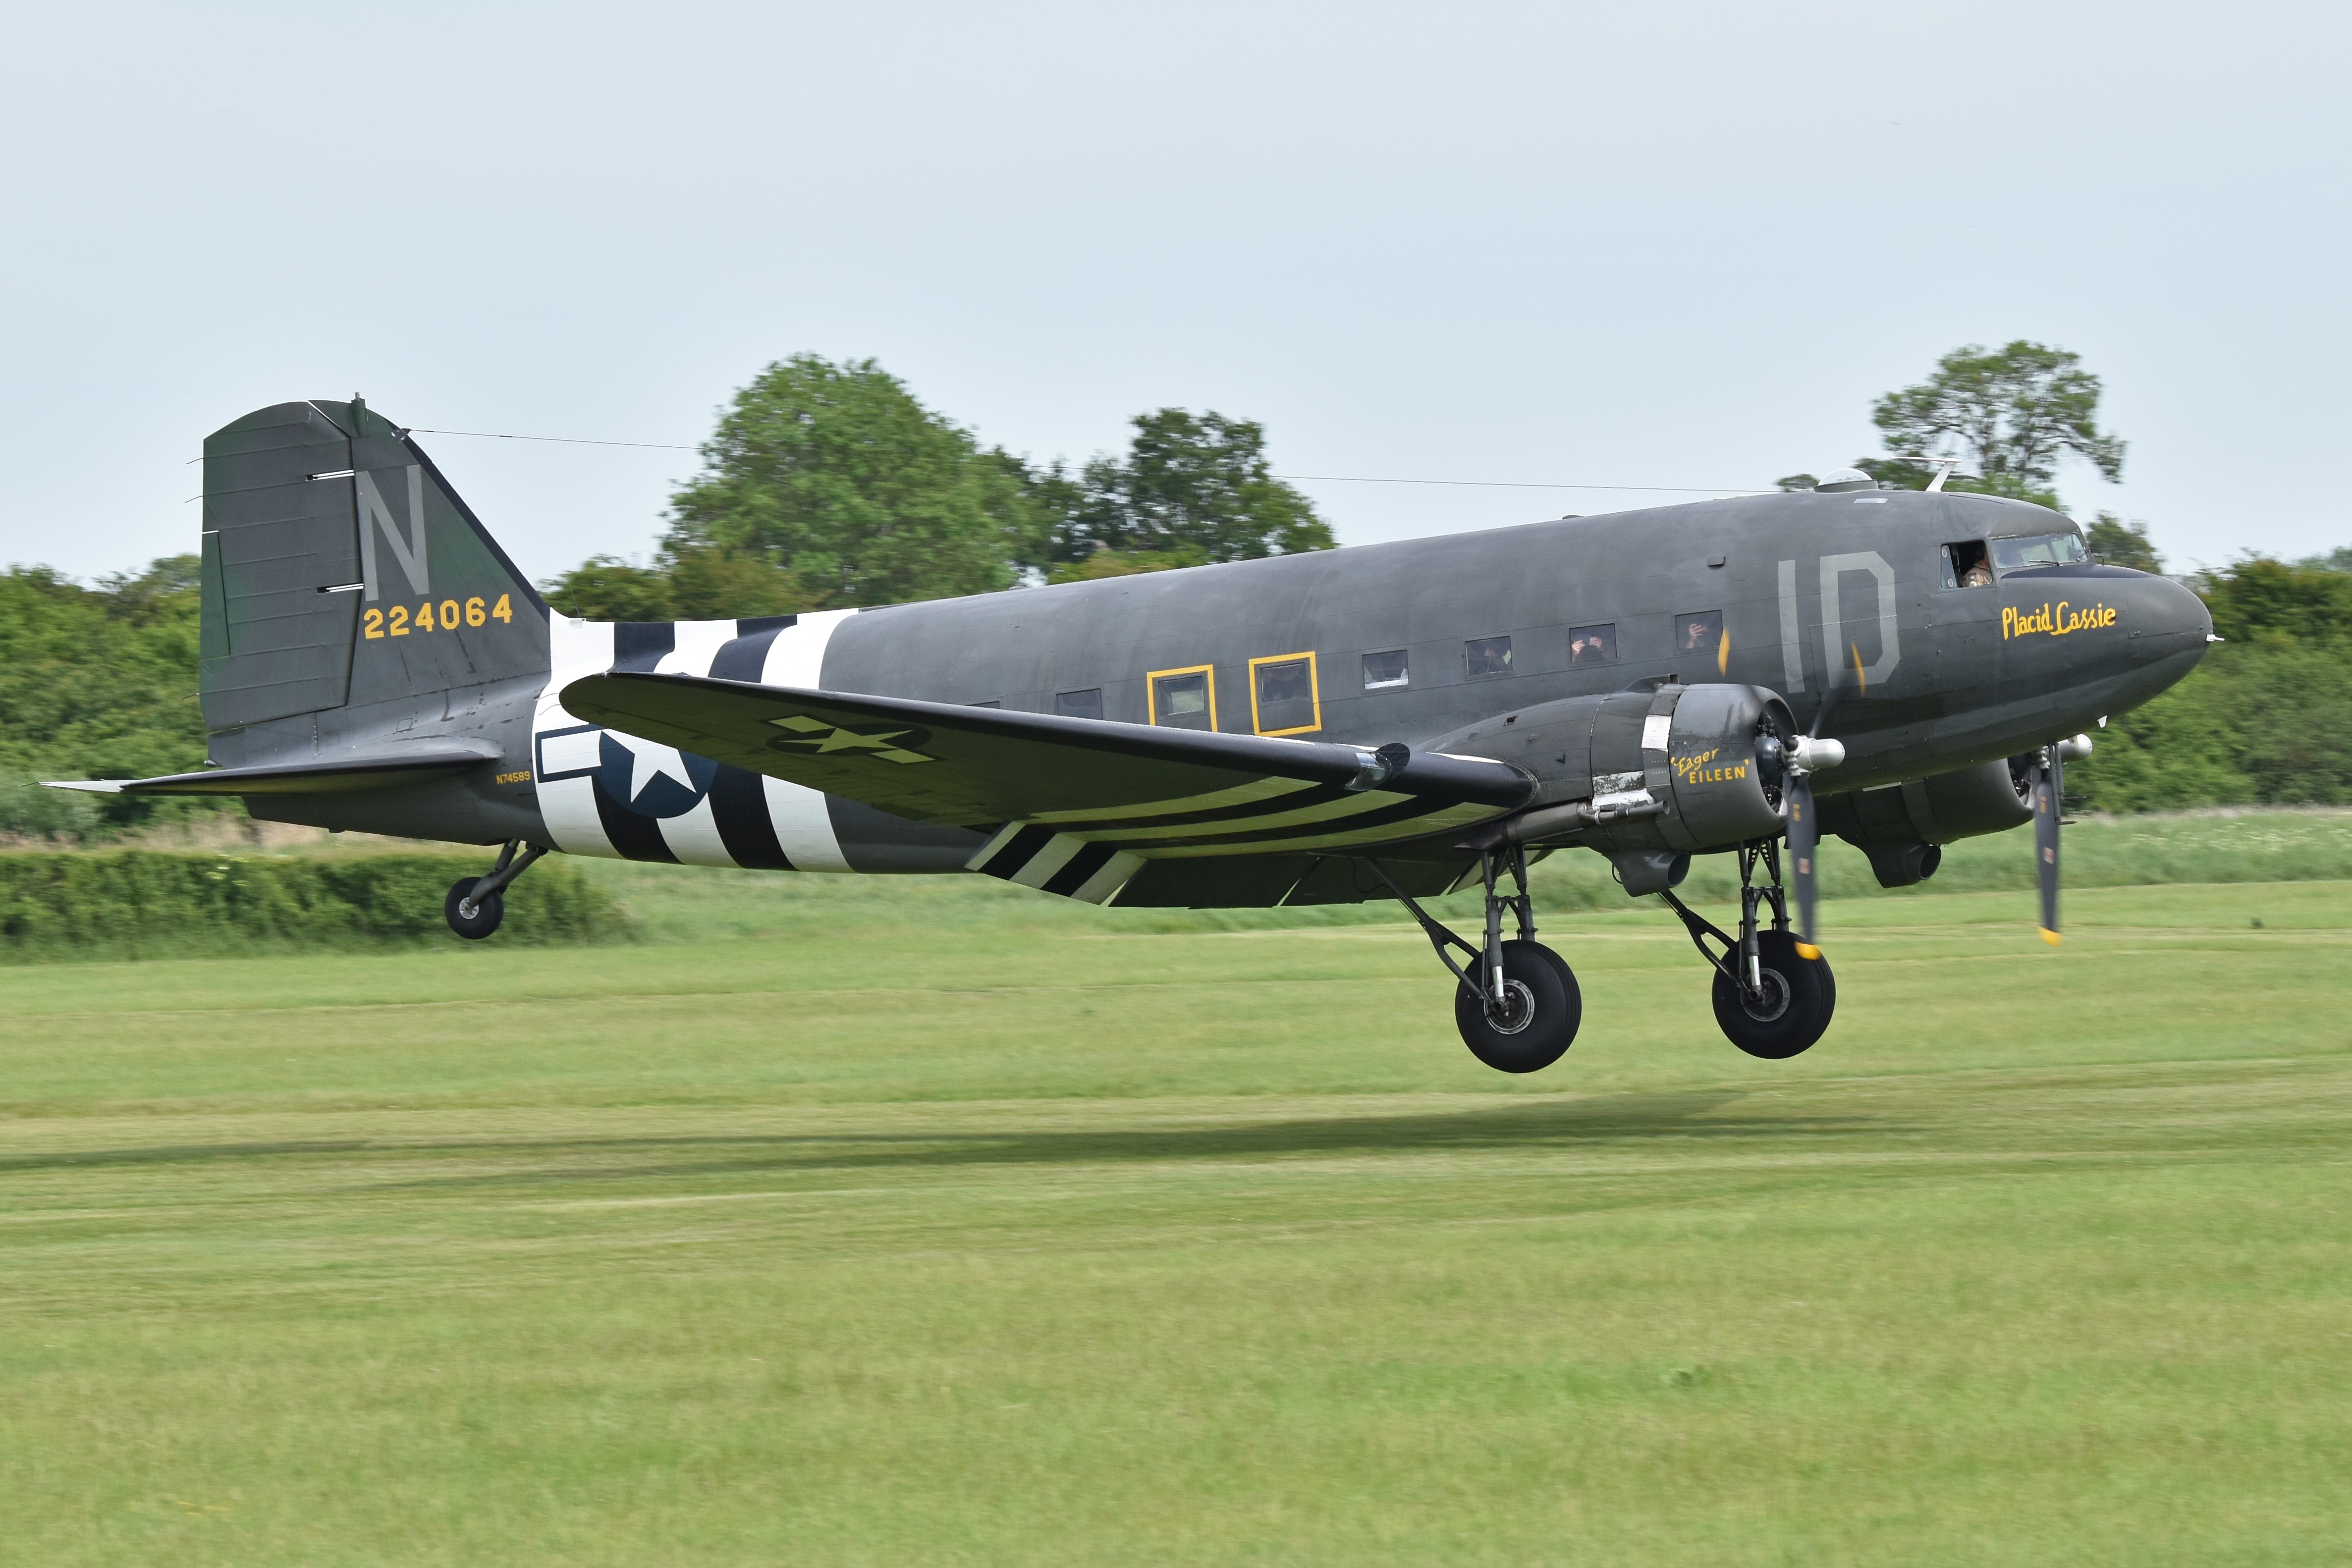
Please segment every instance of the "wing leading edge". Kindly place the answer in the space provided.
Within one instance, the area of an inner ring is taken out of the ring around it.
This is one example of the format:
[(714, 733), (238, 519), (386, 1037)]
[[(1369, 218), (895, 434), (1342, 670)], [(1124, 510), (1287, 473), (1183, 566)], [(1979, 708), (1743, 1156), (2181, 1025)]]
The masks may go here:
[(564, 708), (582, 718), (797, 784), (846, 797), (916, 821), (994, 831), (970, 863), (971, 869), (1087, 902), (1107, 903), (1148, 860), (1366, 849), (1459, 830), (1524, 805), (1536, 788), (1530, 776), (1501, 761), (1205, 732), (674, 675), (611, 672), (576, 680), (562, 692)]

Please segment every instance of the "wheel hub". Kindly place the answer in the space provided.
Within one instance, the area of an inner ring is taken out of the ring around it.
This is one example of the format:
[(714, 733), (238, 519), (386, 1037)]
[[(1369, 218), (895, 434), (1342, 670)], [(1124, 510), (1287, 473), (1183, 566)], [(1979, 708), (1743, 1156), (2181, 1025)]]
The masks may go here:
[(1486, 1000), (1486, 1016), (1490, 1026), (1500, 1035), (1516, 1035), (1525, 1030), (1533, 1020), (1536, 1010), (1531, 991), (1521, 980), (1507, 977), (1504, 986), (1504, 998), (1498, 1005), (1491, 997)]
[(1748, 1017), (1760, 1023), (1773, 1022), (1785, 1014), (1790, 1003), (1791, 994), (1787, 981), (1777, 970), (1767, 967), (1760, 970), (1759, 989), (1751, 994), (1745, 987), (1740, 988), (1740, 1006)]

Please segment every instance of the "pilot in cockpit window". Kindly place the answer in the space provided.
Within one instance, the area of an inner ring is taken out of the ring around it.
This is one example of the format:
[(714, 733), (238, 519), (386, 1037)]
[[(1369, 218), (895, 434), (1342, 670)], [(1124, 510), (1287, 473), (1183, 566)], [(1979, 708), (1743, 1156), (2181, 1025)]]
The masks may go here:
[(1972, 540), (1948, 544), (1943, 550), (1943, 582), (1945, 587), (1976, 588), (1991, 586), (1994, 580), (1984, 541)]

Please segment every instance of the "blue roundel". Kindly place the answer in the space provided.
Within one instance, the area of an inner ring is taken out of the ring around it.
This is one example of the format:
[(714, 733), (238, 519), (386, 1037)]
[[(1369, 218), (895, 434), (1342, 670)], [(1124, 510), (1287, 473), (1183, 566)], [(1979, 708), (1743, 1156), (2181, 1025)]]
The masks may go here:
[[(710, 759), (640, 741), (634, 744), (648, 748), (643, 763), (629, 740), (606, 730), (600, 737), (600, 764), (595, 774), (597, 788), (614, 801), (640, 815), (664, 819), (681, 816), (692, 810), (706, 796), (719, 765)], [(686, 779), (677, 778), (677, 765), (682, 765)]]

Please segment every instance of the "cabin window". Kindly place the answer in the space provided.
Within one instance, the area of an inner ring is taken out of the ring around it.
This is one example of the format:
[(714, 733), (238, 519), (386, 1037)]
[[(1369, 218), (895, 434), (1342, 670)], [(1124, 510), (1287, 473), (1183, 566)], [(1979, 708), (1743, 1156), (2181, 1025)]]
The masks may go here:
[(1251, 659), (1253, 727), (1259, 735), (1293, 735), (1319, 729), (1319, 692), (1314, 654), (1310, 652)]
[(1055, 699), (1055, 713), (1060, 716), (1099, 720), (1104, 716), (1101, 688), (1087, 689), (1057, 693)]
[(1203, 665), (1153, 673), (1150, 675), (1150, 723), (1157, 726), (1207, 731), (1217, 729), (1213, 668)]
[(1407, 651), (1400, 649), (1363, 654), (1362, 659), (1363, 687), (1368, 690), (1405, 686), (1409, 685), (1409, 666)]
[(1615, 663), (1617, 656), (1617, 641), (1613, 622), (1571, 628), (1569, 633), (1571, 668)]
[(1001, 700), (995, 699), (976, 702), (967, 705), (980, 708), (1001, 709), (1002, 706)]
[(1984, 541), (1970, 540), (1947, 544), (1942, 550), (1943, 586), (1948, 588), (1992, 586), (1993, 579)]
[(2087, 556), (2080, 537), (2071, 532), (2017, 538), (1990, 539), (1994, 565), (2000, 573), (2027, 567), (2086, 562)]
[(1472, 677), (1507, 675), (1511, 670), (1511, 640), (1507, 635), (1466, 641), (1465, 645), (1466, 674)]
[(1675, 653), (1680, 657), (1722, 662), (1724, 631), (1723, 615), (1719, 610), (1681, 612), (1674, 622)]

